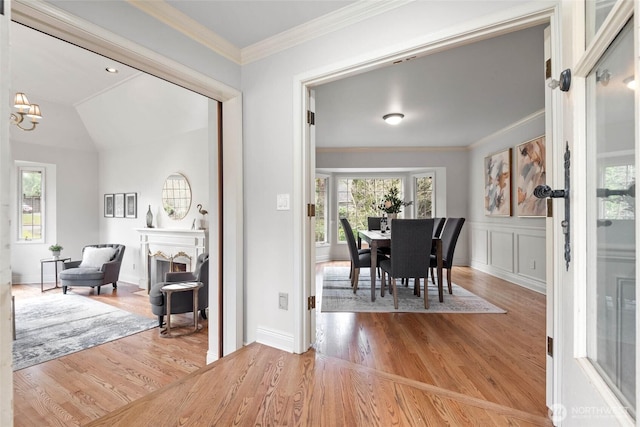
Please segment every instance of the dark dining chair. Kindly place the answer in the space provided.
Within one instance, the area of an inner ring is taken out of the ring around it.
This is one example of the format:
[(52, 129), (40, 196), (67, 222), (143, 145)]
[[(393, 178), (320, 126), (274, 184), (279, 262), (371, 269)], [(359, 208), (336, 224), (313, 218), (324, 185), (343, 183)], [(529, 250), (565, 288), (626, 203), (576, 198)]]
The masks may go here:
[[(346, 218), (339, 218), (346, 236), (351, 262), (350, 277), (354, 294), (357, 290), (358, 280), (359, 278), (360, 268), (371, 268), (371, 257), (372, 255), (370, 249), (358, 249), (356, 243), (354, 234), (349, 222)], [(385, 257), (378, 252), (376, 253), (378, 266)]]
[[(447, 218), (440, 237), (442, 241), (443, 269), (446, 269), (447, 275), (448, 293), (452, 294), (451, 272), (453, 264), (453, 260), (456, 244), (466, 218)], [(435, 254), (430, 254), (430, 270), (433, 284), (435, 284), (434, 268), (437, 267), (437, 260)]]
[[(387, 274), (389, 275), (390, 287), (394, 301), (394, 308), (398, 310), (398, 300), (396, 282), (396, 278), (415, 278), (415, 286), (419, 288), (420, 284), (419, 278), (424, 278), (425, 286), (428, 278), (428, 265), (432, 243), (434, 219), (395, 219), (393, 227), (393, 237), (391, 241), (391, 258), (383, 259), (379, 264), (382, 270), (381, 291), (381, 296), (384, 296)], [(428, 309), (428, 294), (425, 287), (424, 294), (424, 306)], [(413, 293), (417, 294), (416, 288)]]

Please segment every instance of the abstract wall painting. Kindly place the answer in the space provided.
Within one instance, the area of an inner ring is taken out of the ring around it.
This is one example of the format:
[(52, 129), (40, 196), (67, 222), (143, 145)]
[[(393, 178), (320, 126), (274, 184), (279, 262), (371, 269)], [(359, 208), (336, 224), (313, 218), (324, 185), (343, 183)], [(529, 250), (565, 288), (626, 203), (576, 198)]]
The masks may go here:
[(484, 167), (484, 177), (485, 187), (484, 191), (485, 209), (485, 215), (492, 216), (511, 216), (511, 148), (505, 150), (491, 155), (485, 158)]
[(533, 195), (533, 190), (539, 185), (544, 185), (546, 181), (545, 148), (545, 137), (543, 136), (521, 144), (516, 147), (517, 171), (517, 215), (521, 217), (546, 217), (547, 205), (546, 199), (539, 199)]

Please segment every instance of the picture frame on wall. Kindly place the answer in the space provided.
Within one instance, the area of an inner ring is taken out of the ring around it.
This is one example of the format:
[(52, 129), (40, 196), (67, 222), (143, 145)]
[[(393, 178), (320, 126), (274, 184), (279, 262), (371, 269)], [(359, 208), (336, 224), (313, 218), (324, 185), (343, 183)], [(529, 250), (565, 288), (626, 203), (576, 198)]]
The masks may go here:
[(547, 212), (547, 203), (546, 199), (539, 199), (533, 195), (533, 191), (537, 186), (546, 184), (546, 167), (545, 158), (546, 152), (545, 141), (545, 137), (541, 136), (516, 146), (517, 211), (518, 217), (545, 217)]
[(104, 217), (114, 217), (114, 194), (104, 194)]
[(125, 214), (125, 194), (123, 193), (118, 193), (114, 195), (114, 216), (117, 218), (124, 218)]
[(484, 211), (486, 216), (511, 216), (511, 160), (512, 150), (510, 148), (493, 154), (484, 158)]
[(125, 193), (125, 218), (137, 218), (137, 193)]

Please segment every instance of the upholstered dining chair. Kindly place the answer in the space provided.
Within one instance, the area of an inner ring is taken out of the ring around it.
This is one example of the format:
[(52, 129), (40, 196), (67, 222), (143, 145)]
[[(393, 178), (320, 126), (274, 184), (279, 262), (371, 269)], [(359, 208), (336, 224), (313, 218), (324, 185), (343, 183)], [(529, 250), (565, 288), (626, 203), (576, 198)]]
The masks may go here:
[[(371, 257), (372, 255), (370, 249), (358, 249), (356, 243), (354, 234), (349, 221), (345, 218), (339, 218), (346, 236), (351, 261), (350, 276), (354, 294), (357, 290), (360, 268), (371, 268)], [(376, 252), (378, 266), (386, 257)]]
[[(384, 296), (387, 273), (389, 276), (390, 288), (394, 301), (394, 308), (398, 310), (398, 300), (396, 282), (396, 278), (414, 278), (416, 288), (421, 285), (419, 279), (424, 278), (425, 286), (428, 279), (428, 265), (432, 243), (434, 219), (395, 219), (393, 227), (393, 237), (391, 241), (391, 257), (381, 261), (380, 266), (382, 270), (381, 289), (381, 296)], [(428, 309), (428, 291), (424, 289), (424, 307)], [(413, 292), (417, 295), (417, 288)]]
[[(442, 241), (443, 269), (446, 269), (447, 275), (448, 292), (452, 295), (452, 284), (451, 279), (454, 253), (458, 238), (466, 218), (447, 218), (440, 237)], [(437, 260), (435, 254), (430, 254), (430, 270), (433, 284), (435, 284), (434, 268), (437, 267)]]

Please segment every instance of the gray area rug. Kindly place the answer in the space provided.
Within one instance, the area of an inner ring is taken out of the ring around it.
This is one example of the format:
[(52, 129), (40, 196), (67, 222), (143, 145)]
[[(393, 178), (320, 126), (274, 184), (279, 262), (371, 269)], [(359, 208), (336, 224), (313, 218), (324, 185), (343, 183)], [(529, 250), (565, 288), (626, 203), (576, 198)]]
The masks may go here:
[(324, 267), (322, 295), (320, 312), (408, 312), (431, 313), (506, 313), (506, 311), (492, 304), (480, 297), (453, 283), (453, 295), (448, 294), (446, 279), (444, 283), (444, 303), (439, 303), (437, 286), (429, 284), (428, 293), (429, 309), (424, 308), (423, 293), (420, 298), (413, 294), (413, 279), (410, 280), (408, 288), (401, 284), (400, 280), (396, 281), (398, 292), (398, 310), (394, 309), (393, 297), (387, 290), (384, 297), (380, 297), (380, 280), (376, 280), (376, 300), (371, 303), (371, 290), (369, 268), (361, 269), (360, 274), (357, 293), (353, 293), (349, 278), (349, 267)]
[(130, 313), (84, 296), (69, 294), (55, 294), (31, 299), (16, 299), (15, 306), (16, 339), (13, 343), (13, 369), (18, 370), (143, 331), (157, 326), (157, 320)]

